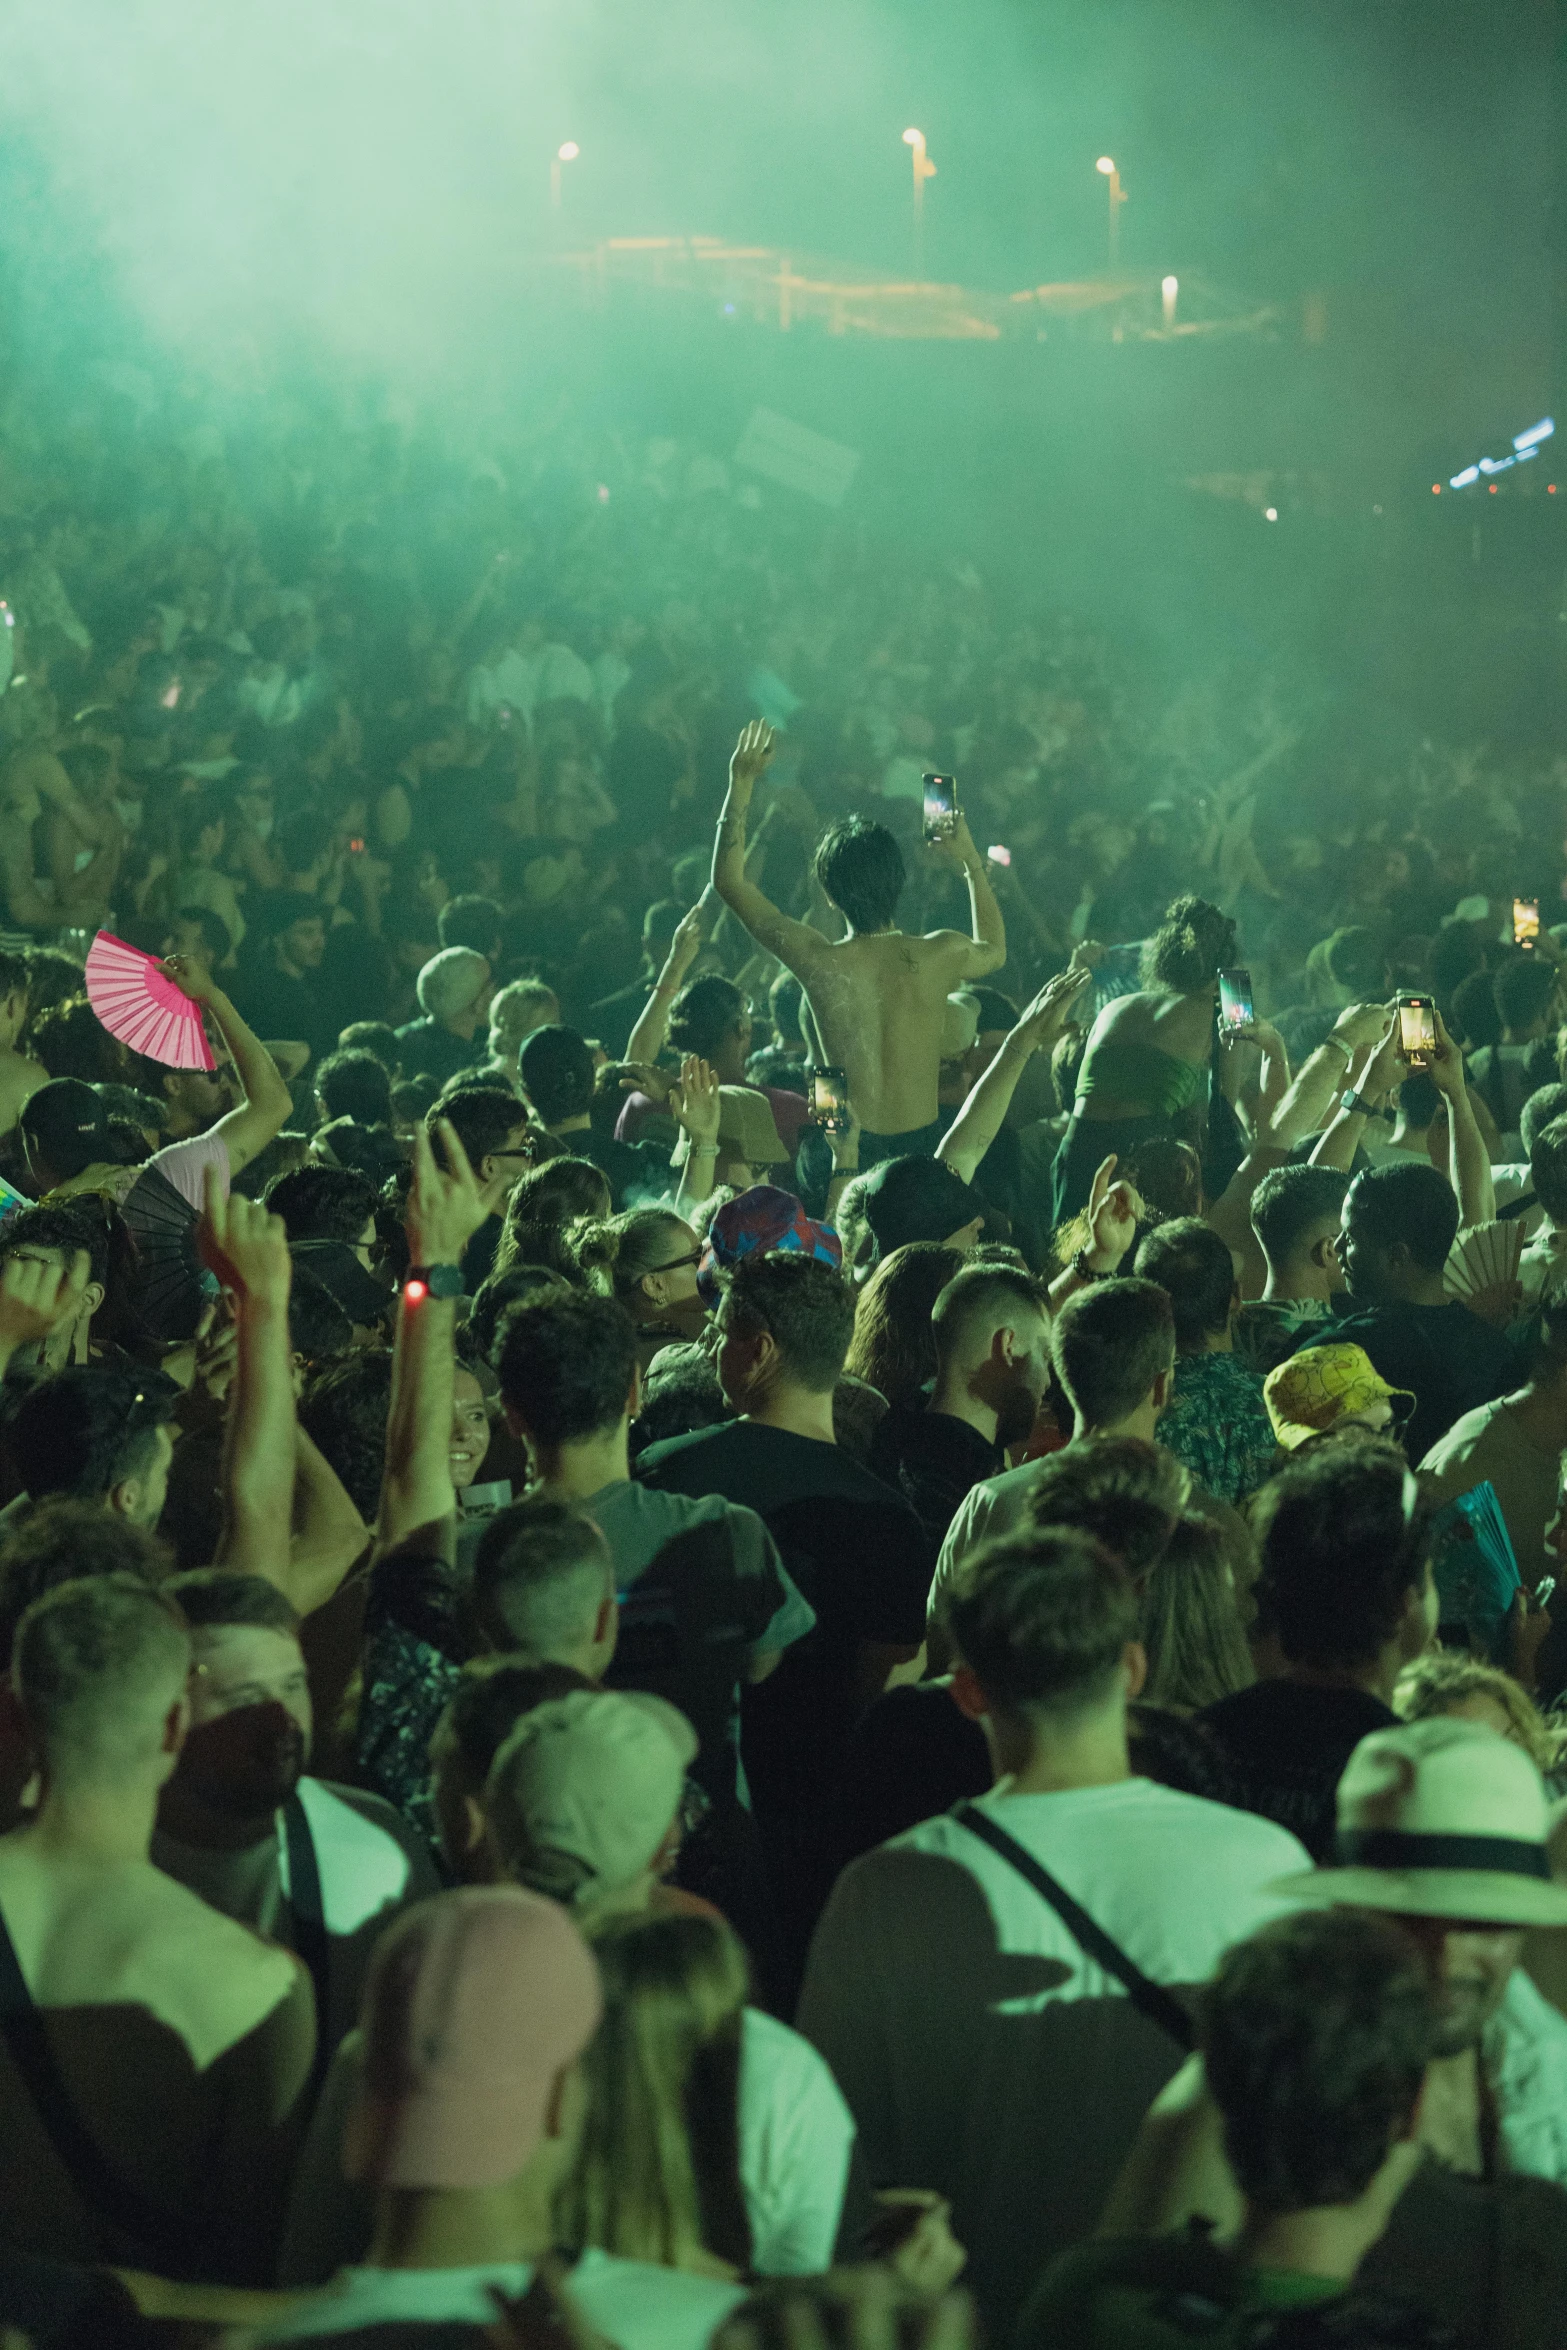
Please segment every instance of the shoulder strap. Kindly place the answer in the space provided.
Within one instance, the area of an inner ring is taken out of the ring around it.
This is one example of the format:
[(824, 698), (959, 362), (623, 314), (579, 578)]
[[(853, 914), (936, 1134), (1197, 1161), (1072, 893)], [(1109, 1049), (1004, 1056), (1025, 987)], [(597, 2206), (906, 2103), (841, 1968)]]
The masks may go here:
[(329, 2007), (330, 1979), (329, 1947), (318, 1858), (305, 1808), (297, 1789), (282, 1809), (289, 1875), (289, 1902), (294, 1922), (294, 1946), (311, 1977), (315, 1995), (317, 2023), (316, 2050), (312, 2075), (312, 2094), (318, 2088), (332, 2050)]
[(190, 2250), (177, 2251), (174, 2220), (143, 2200), (137, 2190), (114, 2171), (77, 2113), (59, 2069), (40, 2013), (28, 1989), (4, 1917), (0, 1913), (0, 2033), (18, 2077), (90, 2220), (107, 2219), (135, 2244), (156, 2256), (169, 2275), (183, 2274)]
[(1082, 1950), (1122, 1984), (1135, 2006), (1189, 2054), (1195, 2044), (1195, 2034), (1187, 2012), (1169, 1991), (1154, 1983), (1029, 1851), (971, 1801), (963, 1801), (949, 1815), (1006, 1861), (1055, 1912)]

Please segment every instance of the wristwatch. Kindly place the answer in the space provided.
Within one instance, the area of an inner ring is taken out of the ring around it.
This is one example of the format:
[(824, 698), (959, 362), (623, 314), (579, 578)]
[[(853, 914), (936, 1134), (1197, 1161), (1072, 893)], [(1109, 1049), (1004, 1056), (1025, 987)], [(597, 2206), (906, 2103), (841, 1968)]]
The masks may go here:
[(466, 1294), (464, 1277), (460, 1266), (453, 1264), (411, 1265), (406, 1280), (422, 1282), (431, 1297), (442, 1300), (456, 1299)]
[(1396, 1114), (1391, 1108), (1375, 1106), (1362, 1094), (1352, 1089), (1347, 1089), (1340, 1095), (1339, 1106), (1344, 1112), (1379, 1118), (1391, 1124), (1396, 1122)]

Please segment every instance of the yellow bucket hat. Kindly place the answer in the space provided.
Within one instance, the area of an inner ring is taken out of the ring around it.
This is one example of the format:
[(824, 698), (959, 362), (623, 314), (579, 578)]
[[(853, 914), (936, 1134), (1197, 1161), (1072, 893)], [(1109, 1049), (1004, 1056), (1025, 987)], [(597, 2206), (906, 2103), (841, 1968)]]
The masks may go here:
[(1413, 1407), (1416, 1399), (1411, 1391), (1392, 1388), (1375, 1369), (1365, 1351), (1355, 1344), (1306, 1347), (1275, 1368), (1264, 1381), (1264, 1398), (1279, 1445), (1291, 1450), (1343, 1419), (1365, 1411), (1368, 1406), (1383, 1399)]

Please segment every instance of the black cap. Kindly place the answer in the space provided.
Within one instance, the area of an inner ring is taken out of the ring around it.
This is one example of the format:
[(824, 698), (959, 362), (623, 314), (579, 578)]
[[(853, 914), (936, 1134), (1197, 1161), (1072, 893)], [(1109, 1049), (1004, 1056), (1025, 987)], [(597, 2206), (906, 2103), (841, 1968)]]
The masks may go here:
[(74, 1078), (58, 1078), (46, 1083), (25, 1103), (19, 1119), (25, 1138), (47, 1160), (50, 1170), (65, 1180), (74, 1177), (96, 1161), (114, 1157), (107, 1107), (91, 1085)]
[(865, 1176), (860, 1195), (861, 1210), (876, 1240), (880, 1258), (900, 1246), (919, 1241), (941, 1242), (985, 1213), (985, 1201), (944, 1162), (933, 1158), (903, 1157), (882, 1162)]
[(302, 1265), (331, 1295), (354, 1323), (368, 1328), (385, 1316), (393, 1302), (392, 1293), (373, 1277), (347, 1241), (325, 1238), (290, 1242), (290, 1254), (297, 1264)]

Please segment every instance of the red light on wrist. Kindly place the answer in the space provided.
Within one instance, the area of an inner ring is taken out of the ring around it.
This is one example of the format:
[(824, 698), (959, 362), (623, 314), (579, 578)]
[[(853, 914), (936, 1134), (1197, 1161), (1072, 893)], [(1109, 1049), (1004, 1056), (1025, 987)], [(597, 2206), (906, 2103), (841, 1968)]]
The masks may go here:
[(405, 1282), (402, 1293), (405, 1303), (412, 1305), (422, 1304), (428, 1296), (428, 1286), (423, 1280), (411, 1279)]

